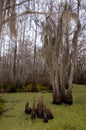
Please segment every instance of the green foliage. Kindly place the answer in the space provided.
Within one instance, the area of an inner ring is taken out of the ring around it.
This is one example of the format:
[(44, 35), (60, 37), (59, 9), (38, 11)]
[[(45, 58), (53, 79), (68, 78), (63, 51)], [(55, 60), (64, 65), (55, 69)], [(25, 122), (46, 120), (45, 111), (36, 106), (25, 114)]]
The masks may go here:
[[(15, 86), (15, 89), (13, 85), (12, 87), (12, 84), (7, 83), (3, 85), (4, 84), (0, 83), (0, 89), (4, 88), (4, 91), (7, 92), (31, 92), (32, 88), (32, 84), (29, 84), (25, 86)], [(36, 86), (38, 92), (43, 91), (50, 90), (51, 89), (50, 86), (45, 86), (38, 84)]]
[(7, 92), (11, 92), (12, 86), (8, 84), (5, 84), (5, 91)]
[(4, 99), (2, 99), (1, 95), (0, 98), (0, 103), (4, 103), (5, 102)]
[[(86, 84), (85, 86), (81, 85), (74, 85), (73, 90), (73, 96), (74, 104), (70, 106), (68, 105), (63, 104), (61, 105), (54, 105), (50, 102), (52, 102), (52, 93), (40, 93), (42, 92), (34, 93), (29, 93), (31, 92), (25, 93), (26, 92), (20, 93), (14, 93), (4, 94), (4, 96), (7, 101), (8, 102), (5, 102), (5, 109), (14, 108), (4, 113), (2, 118), (0, 118), (0, 130), (36, 130), (85, 130), (86, 128)], [(25, 103), (28, 102), (29, 102), (29, 104), (32, 108), (33, 102), (33, 100), (35, 96), (35, 100), (37, 104), (39, 97), (42, 95), (44, 99), (44, 103), (47, 104), (47, 107), (50, 108), (54, 116), (54, 119), (49, 121), (46, 125), (46, 123), (43, 123), (43, 120), (38, 118), (33, 122), (31, 121), (31, 117), (30, 115), (26, 115), (24, 112)]]
[(11, 84), (7, 83), (3, 84), (4, 83), (0, 83), (0, 89), (2, 89), (7, 92), (11, 92), (10, 91), (12, 88)]
[(38, 92), (40, 92), (42, 88), (42, 86), (38, 84), (36, 86)]
[(38, 84), (36, 86), (38, 92), (43, 91), (49, 90), (50, 89), (49, 86), (45, 86)]
[(23, 90), (26, 92), (31, 92), (32, 84), (30, 84), (28, 85), (23, 87)]
[[(24, 86), (20, 88), (16, 88), (16, 91), (19, 92), (31, 92), (32, 88), (32, 84), (28, 84), (27, 86)], [(49, 87), (47, 86), (43, 86), (39, 84), (37, 84), (36, 87), (38, 92), (43, 91), (49, 90)]]
[(39, 84), (38, 83), (36, 87), (38, 92), (43, 91), (49, 90), (49, 86), (43, 86)]

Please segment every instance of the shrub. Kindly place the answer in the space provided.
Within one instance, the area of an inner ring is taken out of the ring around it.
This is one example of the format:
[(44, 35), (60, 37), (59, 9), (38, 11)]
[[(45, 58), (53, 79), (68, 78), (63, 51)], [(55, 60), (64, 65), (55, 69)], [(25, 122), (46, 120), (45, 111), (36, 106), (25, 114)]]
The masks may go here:
[(38, 92), (41, 91), (42, 87), (41, 85), (37, 84), (36, 87)]
[(4, 105), (4, 101), (0, 95), (0, 116), (2, 114)]
[(10, 84), (6, 83), (4, 85), (4, 91), (6, 92), (10, 92), (11, 86)]
[(4, 99), (2, 99), (1, 95), (0, 97), (0, 104), (5, 102)]

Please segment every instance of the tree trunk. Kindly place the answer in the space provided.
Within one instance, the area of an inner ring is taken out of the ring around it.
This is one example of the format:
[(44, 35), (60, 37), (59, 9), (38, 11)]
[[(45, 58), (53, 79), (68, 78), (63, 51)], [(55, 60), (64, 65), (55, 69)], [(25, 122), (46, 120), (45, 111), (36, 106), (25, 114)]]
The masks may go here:
[(68, 90), (66, 96), (66, 103), (71, 104), (73, 103), (72, 92), (73, 76), (74, 74), (74, 67), (76, 62), (77, 54), (77, 45), (78, 35), (80, 31), (81, 27), (81, 25), (79, 20), (78, 18), (77, 29), (74, 33), (74, 38), (73, 36), (72, 44), (73, 50), (71, 54), (70, 64), (70, 68), (69, 73), (70, 71), (69, 75), (68, 86)]
[(53, 93), (53, 104), (61, 104), (61, 95), (59, 89), (58, 75), (58, 73), (57, 69), (55, 69), (52, 74), (52, 79)]
[(36, 61), (36, 45), (37, 33), (37, 22), (36, 25), (35, 37), (34, 50), (34, 68), (33, 72), (34, 70), (33, 75), (34, 79), (32, 87), (31, 92), (37, 92), (36, 83), (37, 83), (36, 78), (37, 74)]
[(13, 86), (11, 91), (14, 92), (16, 91), (16, 65), (17, 53), (17, 40), (16, 40), (14, 49), (14, 53), (13, 66), (13, 73), (12, 86)]

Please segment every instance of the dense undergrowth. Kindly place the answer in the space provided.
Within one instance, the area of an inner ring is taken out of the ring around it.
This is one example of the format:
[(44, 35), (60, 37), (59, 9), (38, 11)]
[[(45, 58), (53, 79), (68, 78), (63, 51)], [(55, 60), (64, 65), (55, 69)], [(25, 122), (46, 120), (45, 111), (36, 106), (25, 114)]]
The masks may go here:
[[(0, 86), (0, 91), (3, 92), (10, 92), (8, 93), (15, 92), (31, 92), (32, 88), (32, 84), (30, 84), (22, 86), (18, 86), (14, 87), (9, 84), (5, 84), (4, 87), (1, 83)], [(48, 90), (51, 90), (52, 88), (52, 86), (51, 85), (47, 85), (43, 86), (44, 85), (37, 84), (36, 86), (37, 92)]]

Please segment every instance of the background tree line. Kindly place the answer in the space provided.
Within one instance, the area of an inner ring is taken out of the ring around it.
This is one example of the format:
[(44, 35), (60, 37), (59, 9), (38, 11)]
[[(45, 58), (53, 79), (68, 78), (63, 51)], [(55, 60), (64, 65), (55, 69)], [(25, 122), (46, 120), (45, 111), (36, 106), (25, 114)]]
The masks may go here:
[[(71, 42), (71, 37), (73, 37), (74, 31), (75, 28), (76, 30), (76, 23), (74, 23), (75, 16), (72, 16), (72, 21), (69, 21), (70, 18), (69, 13), (73, 12), (76, 13), (76, 11), (79, 16), (79, 17), (81, 25), (81, 30), (79, 35), (77, 53), (76, 51), (77, 59), (74, 60), (78, 61), (74, 65), (75, 72), (73, 76), (75, 78), (73, 79), (74, 83), (77, 83), (86, 84), (86, 40), (85, 42), (86, 36), (85, 30), (86, 28), (86, 7), (82, 0), (80, 5), (79, 6), (79, 13), (80, 11), (79, 15), (77, 11), (78, 9), (78, 2), (75, 1), (77, 0), (70, 1), (70, 3), (53, 1), (51, 0), (45, 1), (41, 0), (18, 0), (20, 1), (12, 0), (1, 0), (0, 3), (0, 33), (1, 31), (0, 38), (0, 88), (7, 89), (11, 89), (15, 90), (15, 88), (20, 88), (29, 84), (51, 85), (50, 76), (50, 71), (52, 68), (47, 64), (51, 65), (51, 59), (49, 60), (52, 57), (48, 57), (46, 56), (50, 56), (51, 53), (47, 55), (46, 53), (49, 53), (48, 49), (51, 49), (53, 57), (58, 55), (58, 61), (60, 65), (59, 71), (60, 70), (61, 70), (62, 61), (65, 66), (64, 70), (66, 75), (66, 67), (70, 65), (69, 64), (68, 60), (65, 64), (66, 59), (68, 55), (65, 50), (67, 46), (70, 46)], [(56, 44), (56, 39), (58, 34), (59, 34), (60, 40), (57, 47), (59, 54), (53, 54), (53, 44)], [(64, 23), (60, 23), (62, 19), (64, 19)], [(48, 44), (49, 48), (44, 44)], [(46, 51), (44, 51), (44, 46), (46, 49)], [(58, 30), (55, 30), (57, 26)], [(65, 47), (64, 42), (67, 45)], [(71, 6), (73, 8), (70, 8), (70, 4)], [(70, 12), (66, 14), (65, 12)], [(71, 33), (70, 31), (69, 27), (70, 29), (71, 27)], [(49, 58), (47, 59), (43, 57), (45, 57)], [(53, 58), (53, 63), (55, 62)], [(52, 39), (52, 43), (50, 43), (51, 41)], [(68, 18), (69, 16), (69, 19), (65, 19)], [(67, 24), (67, 26), (64, 25)], [(69, 42), (70, 39), (70, 44)], [(60, 58), (65, 58), (63, 59)], [(58, 72), (61, 73), (60, 71)]]

